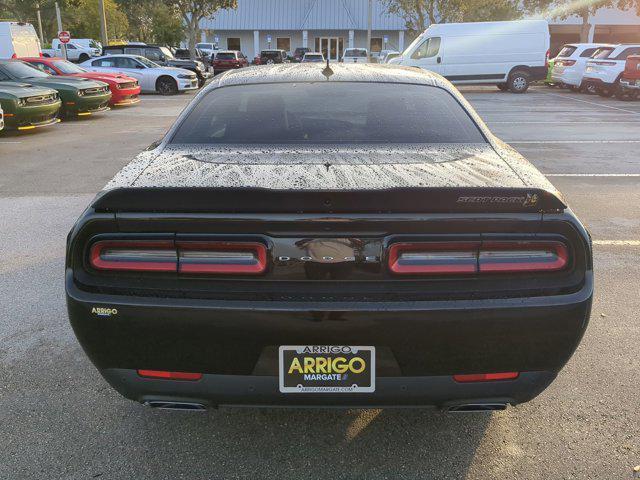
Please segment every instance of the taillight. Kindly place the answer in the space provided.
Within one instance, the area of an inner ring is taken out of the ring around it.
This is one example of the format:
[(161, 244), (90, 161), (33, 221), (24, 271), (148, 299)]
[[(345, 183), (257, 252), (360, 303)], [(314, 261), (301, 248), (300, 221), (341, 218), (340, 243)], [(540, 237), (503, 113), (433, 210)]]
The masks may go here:
[(485, 241), (483, 242), (433, 242), (392, 244), (389, 249), (388, 265), (391, 272), (400, 275), (447, 275), (497, 273), (550, 272), (563, 270), (568, 264), (568, 249), (564, 243), (557, 241)]
[(545, 57), (545, 67), (547, 67), (548, 69), (549, 64), (550, 54), (550, 50), (549, 48), (546, 52)]
[(492, 373), (470, 374), (463, 374), (453, 375), (454, 380), (461, 383), (480, 382), (494, 381), (513, 380), (519, 377), (519, 372), (502, 372), (500, 373)]
[(266, 248), (263, 244), (255, 243), (209, 242), (178, 242), (179, 267), (178, 272), (183, 273), (206, 274), (251, 274), (255, 275), (264, 273), (267, 266), (267, 253)]
[(175, 242), (168, 240), (104, 240), (93, 243), (89, 252), (89, 261), (91, 266), (98, 270), (142, 272), (172, 272), (192, 274), (259, 275), (267, 270), (267, 249), (263, 244), (255, 242), (225, 242), (183, 241)]
[(177, 254), (173, 241), (167, 241), (144, 240), (138, 241), (113, 240), (95, 242), (91, 247), (89, 256), (91, 266), (99, 270), (136, 271), (161, 272), (177, 272)]
[(477, 254), (479, 246), (479, 242), (464, 242), (434, 243), (400, 243), (391, 245), (389, 251), (389, 268), (393, 273), (406, 275), (417, 274), (471, 274), (477, 272)]
[(178, 372), (168, 371), (146, 370), (139, 369), (137, 372), (139, 376), (147, 378), (161, 379), (172, 380), (179, 380), (196, 381), (202, 378), (202, 373)]

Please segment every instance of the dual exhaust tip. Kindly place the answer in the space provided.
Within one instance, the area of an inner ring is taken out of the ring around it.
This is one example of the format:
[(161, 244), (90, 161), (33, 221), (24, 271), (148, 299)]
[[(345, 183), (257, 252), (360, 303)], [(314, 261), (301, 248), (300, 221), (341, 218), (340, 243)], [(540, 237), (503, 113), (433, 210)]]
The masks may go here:
[[(178, 411), (190, 411), (194, 412), (207, 410), (207, 406), (201, 403), (191, 402), (164, 401), (162, 400), (149, 400), (142, 403), (144, 405), (156, 409), (160, 409)], [(507, 408), (507, 403), (469, 403), (449, 406), (444, 409), (448, 413), (472, 413), (494, 411), (501, 411)]]

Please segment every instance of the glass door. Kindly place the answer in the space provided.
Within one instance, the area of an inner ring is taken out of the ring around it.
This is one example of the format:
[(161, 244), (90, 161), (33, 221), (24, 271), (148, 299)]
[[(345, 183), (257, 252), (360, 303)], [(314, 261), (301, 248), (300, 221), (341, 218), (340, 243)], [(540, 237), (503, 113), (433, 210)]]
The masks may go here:
[(344, 46), (344, 42), (342, 37), (322, 37), (320, 38), (316, 38), (316, 50), (322, 53), (326, 59), (327, 58), (333, 61), (338, 61), (341, 57), (343, 52)]

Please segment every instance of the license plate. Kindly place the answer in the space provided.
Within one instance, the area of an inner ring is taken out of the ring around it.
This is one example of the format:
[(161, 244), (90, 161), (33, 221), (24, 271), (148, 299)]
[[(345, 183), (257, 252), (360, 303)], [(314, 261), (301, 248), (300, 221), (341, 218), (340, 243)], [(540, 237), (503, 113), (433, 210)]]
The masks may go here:
[(311, 345), (307, 346), (279, 346), (279, 388), (281, 393), (370, 393), (375, 391), (375, 346), (326, 346)]

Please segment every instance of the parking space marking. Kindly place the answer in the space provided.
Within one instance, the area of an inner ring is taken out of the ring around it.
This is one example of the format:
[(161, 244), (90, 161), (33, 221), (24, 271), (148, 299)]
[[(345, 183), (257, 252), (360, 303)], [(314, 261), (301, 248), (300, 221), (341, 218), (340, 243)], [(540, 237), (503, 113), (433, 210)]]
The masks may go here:
[(0, 144), (19, 144), (24, 143), (21, 141), (0, 141)]
[(602, 174), (598, 173), (576, 173), (578, 174), (570, 173), (555, 173), (557, 174), (550, 173), (546, 173), (545, 176), (550, 177), (640, 177), (640, 173), (606, 173)]
[(640, 246), (640, 240), (593, 240), (592, 243), (599, 246)]
[(512, 144), (633, 144), (640, 143), (640, 140), (536, 140), (503, 140), (507, 143)]
[(638, 120), (616, 121), (577, 121), (573, 120), (557, 121), (484, 121), (489, 124), (510, 124), (508, 125), (517, 124), (542, 124), (546, 125), (559, 124), (580, 125), (585, 124), (596, 124), (600, 125), (605, 124), (633, 124), (637, 123), (640, 124), (640, 119)]
[(595, 106), (608, 108), (637, 115), (640, 115), (640, 112), (632, 110), (625, 109), (618, 107), (613, 106), (581, 99), (576, 98), (569, 96), (547, 92), (542, 95), (550, 95), (579, 102), (590, 104)]

